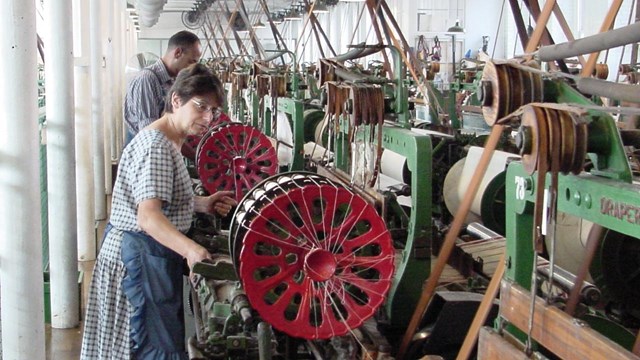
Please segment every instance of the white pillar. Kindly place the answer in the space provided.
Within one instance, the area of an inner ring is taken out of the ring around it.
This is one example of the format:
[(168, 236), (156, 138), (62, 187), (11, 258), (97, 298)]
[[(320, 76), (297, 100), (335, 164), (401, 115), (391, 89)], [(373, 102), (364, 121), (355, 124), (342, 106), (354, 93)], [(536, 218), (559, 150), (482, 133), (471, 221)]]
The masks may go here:
[(76, 105), (75, 109), (76, 131), (76, 178), (77, 186), (76, 193), (77, 197), (78, 239), (78, 261), (85, 261), (95, 260), (96, 256), (95, 210), (94, 201), (94, 172), (92, 150), (91, 85), (90, 70), (87, 58), (87, 65), (77, 59), (74, 71), (75, 77), (75, 97)]
[[(124, 52), (124, 44), (126, 29), (125, 17), (128, 17), (128, 13), (125, 10), (123, 1), (113, 1), (114, 11), (114, 17), (113, 48), (113, 54), (114, 58), (113, 65), (114, 72), (113, 101), (112, 133), (111, 154), (111, 161), (117, 161), (122, 148), (122, 126), (123, 118), (122, 107), (124, 94), (123, 91), (123, 80), (125, 65), (123, 60)], [(111, 185), (108, 189), (110, 191)]]
[(77, 278), (77, 239), (75, 171), (75, 151), (73, 87), (73, 60), (72, 25), (72, 11), (71, 0), (49, 0), (44, 3), (45, 9), (45, 64), (46, 112), (47, 120), (46, 125), (48, 201), (51, 299), (51, 323), (53, 328), (72, 328), (79, 324), (79, 306)]
[(78, 260), (83, 261), (96, 260), (96, 245), (95, 222), (93, 164), (92, 150), (91, 83), (89, 62), (90, 54), (90, 44), (89, 37), (90, 27), (89, 6), (88, 2), (77, 0), (74, 4), (76, 15), (74, 19), (74, 34), (78, 44), (76, 53), (74, 73), (75, 105), (76, 163), (77, 204)]
[(118, 80), (116, 88), (116, 102), (118, 109), (116, 113), (116, 159), (120, 159), (124, 142), (124, 122), (122, 109), (124, 102), (124, 96), (126, 87), (125, 76), (125, 69), (129, 52), (129, 43), (131, 38), (131, 34), (128, 23), (129, 17), (129, 13), (125, 11), (126, 3), (118, 1), (113, 3), (116, 4), (116, 17), (117, 15), (120, 23), (116, 27), (120, 32), (118, 38), (116, 60), (116, 76)]
[(114, 6), (112, 1), (107, 2), (101, 1), (102, 5), (102, 15), (106, 21), (102, 24), (103, 36), (103, 40), (108, 40), (103, 43), (105, 64), (104, 72), (105, 76), (102, 88), (104, 99), (104, 137), (105, 141), (104, 145), (103, 162), (105, 174), (103, 185), (106, 193), (111, 193), (112, 176), (111, 159), (111, 145), (113, 137), (113, 118), (115, 117), (114, 106), (115, 102), (114, 97), (115, 75), (114, 68)]
[(103, 114), (103, 104), (102, 102), (104, 95), (102, 87), (102, 63), (103, 59), (102, 55), (101, 26), (101, 18), (103, 15), (101, 12), (100, 0), (90, 0), (90, 68), (91, 68), (92, 126), (93, 160), (94, 182), (95, 220), (104, 220), (107, 216), (106, 205), (105, 182), (105, 140)]
[(6, 14), (0, 22), (0, 48), (2, 55), (0, 61), (0, 107), (3, 113), (0, 119), (0, 281), (2, 288), (0, 303), (2, 323), (2, 342), (3, 358), (8, 360), (21, 359), (45, 359), (44, 298), (43, 293), (41, 218), (39, 183), (39, 149), (37, 89), (36, 14), (35, 1), (13, 0), (2, 0), (0, 4), (0, 14)]

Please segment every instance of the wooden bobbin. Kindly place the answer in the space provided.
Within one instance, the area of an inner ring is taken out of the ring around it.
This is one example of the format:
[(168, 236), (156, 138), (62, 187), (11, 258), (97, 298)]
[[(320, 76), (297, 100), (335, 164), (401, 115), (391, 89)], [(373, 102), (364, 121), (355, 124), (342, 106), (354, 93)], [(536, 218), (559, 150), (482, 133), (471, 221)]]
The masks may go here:
[(517, 67), (507, 63), (499, 64), (492, 62), (487, 62), (485, 65), (480, 86), (478, 93), (478, 97), (482, 104), (482, 109), (485, 120), (487, 124), (492, 125), (499, 119), (508, 115), (522, 106), (532, 102), (541, 102), (543, 99), (543, 81), (539, 74), (527, 71), (521, 67)]

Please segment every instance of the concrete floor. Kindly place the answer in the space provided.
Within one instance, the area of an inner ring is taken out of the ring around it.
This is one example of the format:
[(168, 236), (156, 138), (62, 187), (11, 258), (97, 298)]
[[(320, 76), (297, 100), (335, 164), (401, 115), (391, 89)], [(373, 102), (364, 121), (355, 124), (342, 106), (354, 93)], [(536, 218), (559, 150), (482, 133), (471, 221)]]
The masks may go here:
[[(50, 324), (46, 324), (45, 329), (46, 351), (46, 360), (71, 360), (79, 359), (82, 341), (82, 327), (83, 323), (81, 319), (80, 327), (70, 329), (53, 329)], [(84, 316), (86, 305), (86, 301), (88, 294), (88, 288), (95, 261), (88, 261), (86, 262), (79, 262), (79, 270), (84, 271), (84, 276), (82, 284), (82, 316)]]

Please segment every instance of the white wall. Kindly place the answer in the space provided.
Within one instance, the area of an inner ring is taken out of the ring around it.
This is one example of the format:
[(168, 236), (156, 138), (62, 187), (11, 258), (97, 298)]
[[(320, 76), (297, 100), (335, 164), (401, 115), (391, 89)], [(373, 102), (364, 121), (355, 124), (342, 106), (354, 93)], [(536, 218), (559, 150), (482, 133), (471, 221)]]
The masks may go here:
[[(489, 36), (488, 53), (496, 58), (510, 58), (524, 53), (516, 32), (511, 9), (505, 0), (386, 0), (410, 46), (416, 46), (418, 35), (424, 35), (428, 43), (432, 43), (434, 36), (438, 36), (442, 45), (442, 62), (449, 62), (451, 54), (451, 37), (444, 32), (459, 19), (466, 31), (464, 35), (456, 35), (456, 58), (460, 59), (469, 49), (473, 58), (482, 45), (482, 36)], [(370, 45), (377, 42), (367, 10), (358, 23), (358, 18), (364, 2), (339, 2), (328, 15), (319, 15), (319, 19), (336, 52), (340, 54), (348, 51), (347, 45), (364, 41)], [(576, 38), (580, 38), (597, 33), (612, 0), (604, 1), (582, 0), (557, 0)], [(146, 51), (161, 55), (166, 48), (166, 41), (174, 33), (183, 29), (179, 11), (161, 14), (157, 25), (150, 29), (143, 28), (139, 34), (138, 51)], [(299, 62), (315, 62), (320, 56), (315, 37), (310, 35), (310, 24), (302, 34), (303, 21), (282, 23), (278, 27), (290, 50), (294, 50), (299, 41), (298, 49)], [(607, 60), (610, 71), (610, 80), (614, 80), (622, 49), (610, 50)], [(632, 1), (624, 1), (616, 22), (616, 28), (627, 24)], [(549, 23), (549, 28), (556, 42), (563, 42), (567, 39), (553, 16)], [(273, 47), (273, 38), (269, 28), (256, 31), (260, 38), (264, 38), (265, 48)], [(244, 44), (252, 51), (247, 34), (243, 33)], [(525, 24), (529, 23), (529, 15), (522, 4)], [(624, 62), (629, 62), (629, 48), (625, 53)], [(362, 60), (365, 63), (380, 56)], [(204, 33), (196, 31), (200, 37), (204, 39)], [(600, 61), (604, 61), (605, 53), (600, 56)], [(235, 48), (235, 40), (230, 39), (231, 44)], [(324, 55), (330, 56), (328, 49)], [(541, 0), (541, 8), (545, 4)]]

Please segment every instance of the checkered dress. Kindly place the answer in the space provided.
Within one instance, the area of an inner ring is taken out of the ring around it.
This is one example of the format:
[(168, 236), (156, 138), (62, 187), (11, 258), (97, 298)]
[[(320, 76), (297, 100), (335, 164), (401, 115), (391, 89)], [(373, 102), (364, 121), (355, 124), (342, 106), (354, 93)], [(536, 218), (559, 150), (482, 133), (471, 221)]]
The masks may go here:
[(145, 130), (140, 133), (124, 150), (119, 166), (118, 176), (113, 190), (110, 223), (114, 227), (107, 232), (94, 267), (85, 319), (81, 359), (101, 359), (126, 360), (130, 358), (129, 318), (131, 309), (121, 289), (121, 282), (126, 272), (120, 254), (123, 231), (142, 231), (137, 224), (137, 204), (144, 200), (154, 198), (163, 200), (163, 212), (179, 231), (185, 232), (189, 229), (193, 212), (193, 196), (190, 178), (180, 154), (159, 130)]

